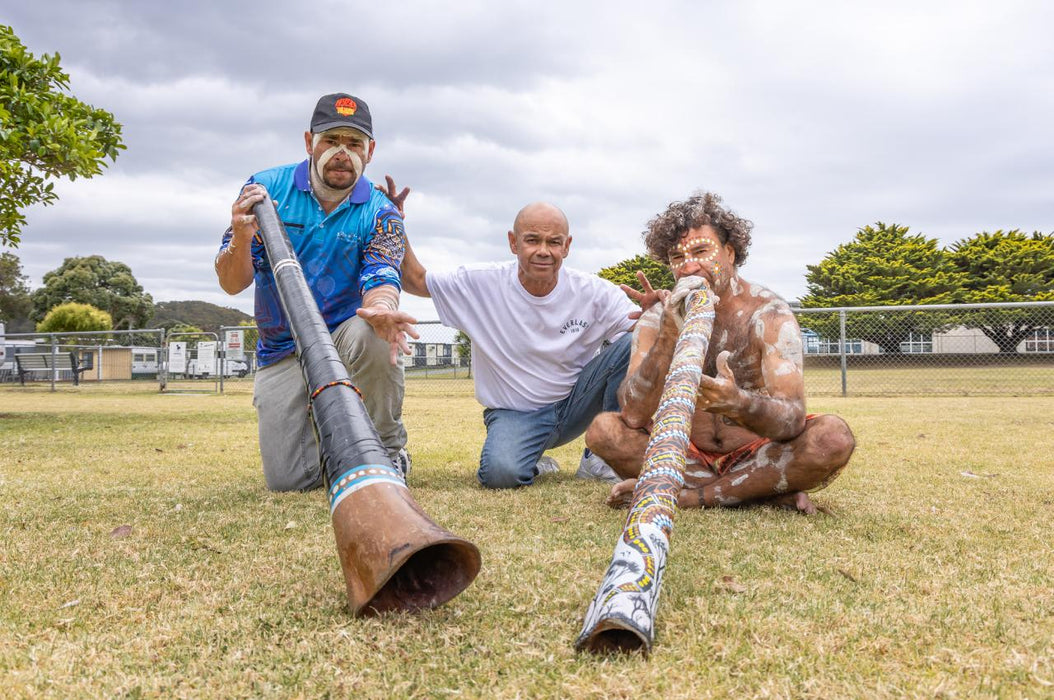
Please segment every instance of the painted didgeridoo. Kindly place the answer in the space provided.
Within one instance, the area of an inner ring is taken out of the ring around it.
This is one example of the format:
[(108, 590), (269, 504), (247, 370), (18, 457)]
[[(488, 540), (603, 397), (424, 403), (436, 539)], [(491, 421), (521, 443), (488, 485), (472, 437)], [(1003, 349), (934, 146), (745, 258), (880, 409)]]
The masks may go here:
[(399, 470), (393, 465), (340, 358), (273, 203), (268, 199), (253, 206), (281, 302), (291, 329), (309, 397), (309, 407), (318, 444), (322, 472), (329, 499), (334, 533), (351, 611), (356, 617), (389, 611), (433, 608), (455, 597), (471, 584), (482, 566), (479, 550), (470, 542), (436, 525), (412, 498)]
[(616, 545), (612, 561), (586, 614), (583, 628), (576, 642), (576, 649), (598, 653), (650, 651), (654, 638), (654, 623), (678, 497), (684, 483), (685, 458), (700, 380), (714, 321), (714, 295), (705, 285), (689, 294), (685, 302), (686, 312), (685, 322), (677, 341), (659, 405), (654, 416), (652, 431), (623, 532)]

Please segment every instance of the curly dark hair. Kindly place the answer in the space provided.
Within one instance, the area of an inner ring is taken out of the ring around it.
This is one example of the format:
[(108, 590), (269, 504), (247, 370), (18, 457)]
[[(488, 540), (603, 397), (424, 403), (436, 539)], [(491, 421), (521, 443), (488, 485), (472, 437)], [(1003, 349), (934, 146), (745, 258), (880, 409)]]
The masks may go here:
[(698, 191), (685, 201), (672, 202), (665, 211), (650, 220), (643, 235), (645, 244), (649, 254), (658, 261), (668, 263), (670, 250), (675, 247), (688, 230), (708, 225), (715, 229), (722, 243), (730, 243), (735, 253), (735, 264), (737, 268), (745, 262), (751, 240), (752, 222), (737, 216), (731, 211), (723, 208), (721, 196), (710, 192)]

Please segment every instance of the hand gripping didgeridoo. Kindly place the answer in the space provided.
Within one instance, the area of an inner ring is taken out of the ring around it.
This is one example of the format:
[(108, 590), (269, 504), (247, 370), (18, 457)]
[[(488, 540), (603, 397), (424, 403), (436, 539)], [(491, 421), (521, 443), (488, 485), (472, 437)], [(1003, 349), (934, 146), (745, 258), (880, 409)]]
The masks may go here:
[(253, 206), (282, 305), (288, 319), (310, 399), (309, 406), (319, 448), (321, 467), (330, 503), (333, 528), (352, 613), (359, 616), (395, 610), (411, 610), (436, 607), (458, 595), (473, 582), (482, 564), (478, 547), (435, 524), (413, 499), (398, 470), (394, 467), (339, 356), (273, 203), (268, 199)]
[(704, 286), (689, 294), (685, 302), (686, 314), (685, 322), (677, 341), (659, 405), (654, 416), (652, 431), (623, 532), (616, 545), (612, 561), (586, 614), (582, 631), (576, 642), (576, 649), (600, 653), (642, 651), (647, 655), (654, 641), (654, 620), (672, 532), (677, 500), (684, 481), (685, 458), (702, 370), (714, 324), (714, 294)]

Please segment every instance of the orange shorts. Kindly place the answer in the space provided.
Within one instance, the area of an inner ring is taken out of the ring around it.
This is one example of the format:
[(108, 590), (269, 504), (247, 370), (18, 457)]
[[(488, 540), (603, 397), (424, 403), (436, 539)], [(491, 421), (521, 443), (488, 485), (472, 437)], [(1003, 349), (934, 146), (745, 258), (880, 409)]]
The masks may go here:
[[(715, 474), (719, 476), (723, 475), (736, 465), (753, 456), (763, 447), (773, 441), (768, 438), (758, 438), (727, 453), (719, 453), (700, 450), (694, 443), (689, 442), (686, 452), (686, 459), (696, 461), (710, 470)], [(807, 414), (806, 422), (815, 418), (820, 414)]]

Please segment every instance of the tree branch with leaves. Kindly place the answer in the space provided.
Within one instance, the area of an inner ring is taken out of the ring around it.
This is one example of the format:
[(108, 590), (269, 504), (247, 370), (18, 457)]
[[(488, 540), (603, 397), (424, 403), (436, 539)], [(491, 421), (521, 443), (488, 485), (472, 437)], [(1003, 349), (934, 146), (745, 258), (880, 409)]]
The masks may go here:
[(78, 177), (90, 178), (101, 173), (108, 158), (112, 163), (123, 148), (121, 126), (111, 113), (80, 101), (68, 93), (69, 76), (60, 68), (60, 54), (33, 56), (20, 41), (11, 27), (0, 25), (0, 192), (0, 245), (18, 246), (25, 221), (23, 210), (34, 204), (51, 205), (58, 199), (52, 179), (64, 177), (74, 180)]

